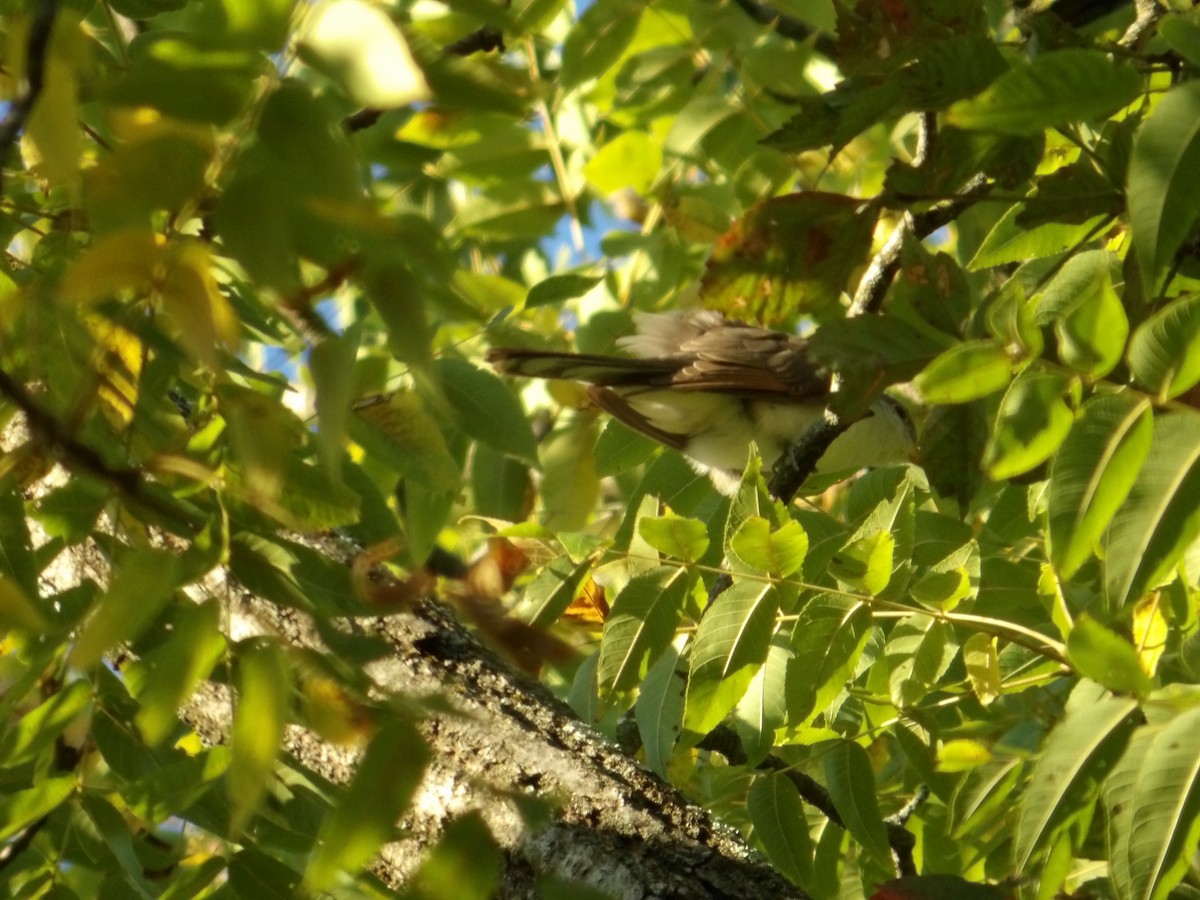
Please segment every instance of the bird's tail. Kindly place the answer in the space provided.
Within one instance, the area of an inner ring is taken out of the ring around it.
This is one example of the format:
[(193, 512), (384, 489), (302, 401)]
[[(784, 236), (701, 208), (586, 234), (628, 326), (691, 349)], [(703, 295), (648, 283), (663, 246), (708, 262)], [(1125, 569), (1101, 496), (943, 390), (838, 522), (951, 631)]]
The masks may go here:
[(529, 377), (577, 381), (602, 386), (646, 386), (667, 383), (679, 367), (679, 362), (665, 359), (632, 359), (597, 355), (542, 351), (519, 348), (493, 348), (487, 355), (488, 360), (500, 373)]

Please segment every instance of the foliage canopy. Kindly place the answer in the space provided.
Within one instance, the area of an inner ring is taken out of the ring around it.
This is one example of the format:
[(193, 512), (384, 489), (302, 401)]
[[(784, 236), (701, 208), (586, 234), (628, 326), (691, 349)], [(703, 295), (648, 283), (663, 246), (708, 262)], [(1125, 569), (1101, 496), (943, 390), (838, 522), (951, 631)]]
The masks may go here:
[[(500, 587), (441, 585), (509, 616), (477, 616), (479, 629), (657, 771), (747, 834), (781, 872), (814, 897), (881, 897), (969, 896), (954, 876), (981, 883), (978, 896), (1197, 897), (1200, 881), (1192, 854), (1200, 824), (1200, 278), (1196, 234), (1200, 185), (1200, 15), (1141, 2), (1034, 11), (991, 0), (869, 2), (680, 0), (384, 2), (361, 0), (30, 0), (4, 15), (0, 311), (0, 413), (9, 424), (0, 482), (0, 626), (4, 628), (0, 824), (13, 896), (283, 896), (299, 885), (356, 897), (395, 893), (360, 871), (408, 807), (427, 761), (412, 697), (380, 694), (368, 673), (380, 643), (333, 627), (337, 619), (394, 612), (437, 587), (426, 561), (484, 550)], [(680, 458), (601, 418), (574, 385), (508, 384), (481, 362), (489, 346), (611, 351), (634, 312), (689, 303), (813, 334), (813, 352), (842, 378), (834, 411), (851, 418), (893, 384), (920, 421), (920, 465), (871, 471), (834, 489), (809, 478), (798, 503), (751, 465), (736, 498), (722, 498)], [(288, 765), (279, 748), (290, 722), (367, 749), (352, 783), (293, 801), (285, 828), (270, 812)], [(312, 615), (330, 651), (302, 652), (273, 636), (232, 634), (222, 613), (219, 571), (274, 603)], [(230, 744), (205, 747), (176, 711), (206, 679), (237, 687)], [(298, 537), (333, 529), (399, 578), (391, 594)], [(430, 859), (423, 896), (435, 896), (455, 850), (487, 840), (467, 818)], [(105, 574), (54, 582), (54, 563), (87, 547)], [(443, 896), (491, 896), (487, 871)]]

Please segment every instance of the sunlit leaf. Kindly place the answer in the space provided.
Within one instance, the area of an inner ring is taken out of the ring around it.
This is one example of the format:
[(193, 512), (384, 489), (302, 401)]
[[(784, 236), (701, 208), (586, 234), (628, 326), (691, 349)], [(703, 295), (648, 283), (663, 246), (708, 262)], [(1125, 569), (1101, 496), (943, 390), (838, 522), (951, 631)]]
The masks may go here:
[(603, 631), (597, 675), (600, 686), (614, 690), (626, 690), (644, 675), (646, 669), (668, 645), (682, 611), (682, 599), (692, 579), (684, 568), (662, 567), (635, 577), (620, 592), (614, 600)]
[(116, 568), (107, 590), (80, 630), (70, 656), (73, 666), (84, 669), (92, 668), (100, 662), (105, 652), (118, 643), (135, 638), (152, 622), (170, 598), (178, 583), (178, 561), (174, 555), (165, 551), (142, 550), (129, 552)]
[(6, 791), (0, 798), (0, 840), (7, 839), (51, 812), (75, 793), (77, 786), (76, 775), (70, 775), (43, 778), (31, 788)]
[(1056, 452), (1069, 433), (1075, 418), (1073, 401), (1077, 401), (1078, 389), (1070, 379), (1059, 374), (1028, 369), (1013, 381), (1001, 402), (995, 429), (985, 451), (984, 464), (990, 477), (997, 481), (1024, 473), (1046, 461)]
[(335, 79), (356, 103), (374, 107), (396, 107), (430, 99), (431, 95), (423, 73), (416, 63), (400, 30), (382, 9), (358, 0), (326, 0), (308, 14), (307, 27), (298, 48), (306, 60)]
[(563, 43), (562, 64), (559, 78), (563, 89), (570, 89), (602, 74), (620, 57), (634, 37), (643, 11), (643, 6), (635, 0), (616, 0), (589, 6), (575, 22)]
[(800, 572), (808, 547), (808, 538), (799, 522), (791, 520), (772, 533), (768, 520), (755, 516), (745, 520), (730, 540), (730, 549), (737, 559), (754, 570), (785, 578)]
[(657, 517), (645, 517), (638, 520), (638, 532), (651, 546), (670, 557), (692, 563), (704, 555), (709, 543), (707, 525), (697, 519), (680, 517), (673, 514), (668, 509), (668, 515)]
[(1067, 648), (1069, 659), (1081, 674), (1116, 692), (1146, 695), (1152, 686), (1151, 680), (1142, 667), (1137, 651), (1129, 641), (1106, 628), (1086, 615), (1081, 615), (1076, 620), (1068, 637)]
[(1012, 376), (1012, 360), (1006, 349), (991, 341), (977, 341), (961, 344), (946, 351), (931, 362), (913, 381), (925, 403), (964, 403), (996, 392), (1007, 386)]
[(265, 638), (254, 638), (238, 647), (238, 703), (234, 712), (232, 731), (232, 757), (227, 777), (232, 808), (231, 830), (238, 834), (247, 825), (265, 796), (274, 773), (275, 762), (280, 751), (290, 702), (291, 679), (285, 652), (278, 642)]

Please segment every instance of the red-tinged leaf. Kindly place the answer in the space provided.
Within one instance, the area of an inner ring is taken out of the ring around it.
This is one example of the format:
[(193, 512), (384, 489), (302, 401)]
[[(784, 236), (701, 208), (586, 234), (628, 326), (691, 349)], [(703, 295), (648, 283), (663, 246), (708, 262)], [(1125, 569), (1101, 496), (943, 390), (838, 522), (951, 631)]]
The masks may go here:
[(864, 262), (874, 230), (876, 209), (855, 198), (817, 192), (806, 192), (759, 202), (717, 242), (700, 286), (706, 306), (724, 311), (736, 318), (769, 322), (800, 314), (821, 314), (829, 311), (837, 302), (852, 272)]

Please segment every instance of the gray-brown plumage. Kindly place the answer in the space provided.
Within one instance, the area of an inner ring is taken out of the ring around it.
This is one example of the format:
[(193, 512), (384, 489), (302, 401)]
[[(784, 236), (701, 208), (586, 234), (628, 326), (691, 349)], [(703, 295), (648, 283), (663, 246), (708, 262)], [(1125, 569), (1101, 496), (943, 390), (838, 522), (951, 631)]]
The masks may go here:
[[(592, 401), (629, 427), (687, 455), (698, 469), (710, 474), (718, 488), (727, 493), (735, 491), (752, 441), (756, 443), (768, 470), (790, 442), (795, 441), (822, 412), (829, 396), (830, 374), (808, 360), (808, 343), (798, 336), (726, 321), (718, 312), (708, 311), (636, 315), (637, 333), (618, 340), (618, 346), (632, 355), (628, 358), (501, 348), (490, 351), (488, 358), (500, 373), (587, 382)], [(912, 423), (896, 401), (882, 397), (865, 418), (854, 424), (830, 446), (817, 469), (821, 471), (852, 470), (906, 460), (913, 447)]]

